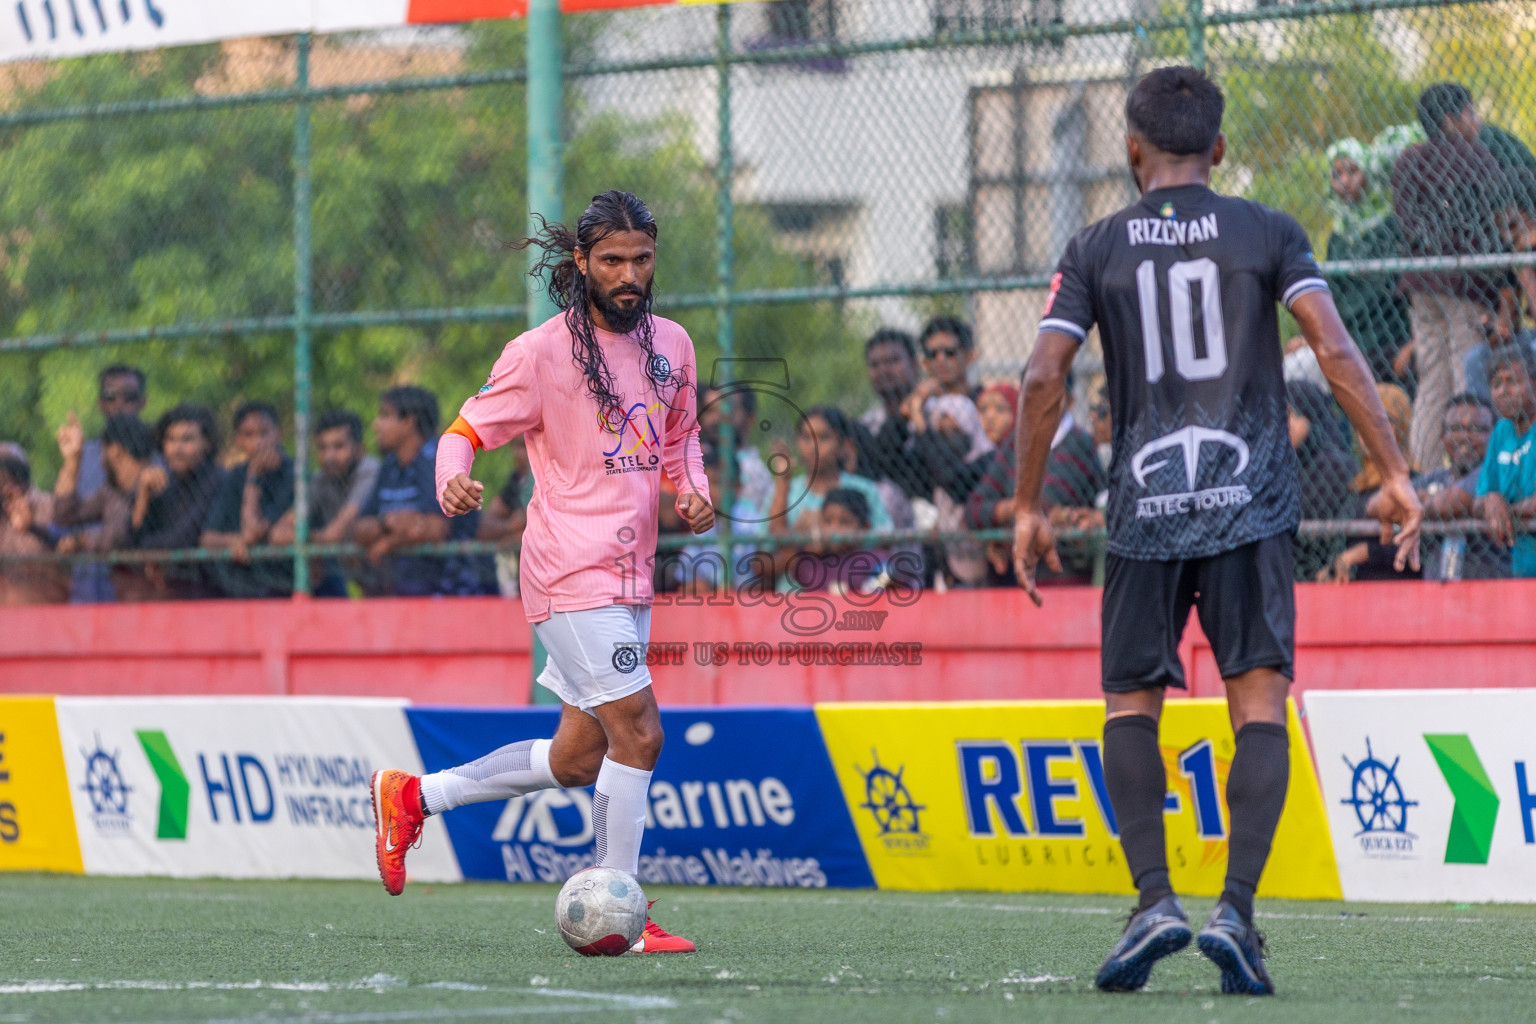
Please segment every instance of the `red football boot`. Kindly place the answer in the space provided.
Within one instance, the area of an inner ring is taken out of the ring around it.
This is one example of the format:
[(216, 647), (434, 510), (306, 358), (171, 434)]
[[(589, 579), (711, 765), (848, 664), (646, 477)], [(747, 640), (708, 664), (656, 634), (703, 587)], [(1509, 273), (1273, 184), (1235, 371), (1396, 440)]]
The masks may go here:
[[(646, 925), (640, 937), (630, 949), (630, 953), (696, 953), (696, 945), (687, 939), (668, 933), (649, 918), (648, 914)], [(648, 902), (648, 911), (657, 901), (653, 900)]]
[(383, 770), (373, 773), (371, 784), (376, 825), (376, 856), (378, 869), (385, 889), (390, 895), (400, 895), (406, 883), (405, 857), (407, 850), (419, 845), (425, 816), (421, 808), (420, 779), (406, 772), (395, 770)]

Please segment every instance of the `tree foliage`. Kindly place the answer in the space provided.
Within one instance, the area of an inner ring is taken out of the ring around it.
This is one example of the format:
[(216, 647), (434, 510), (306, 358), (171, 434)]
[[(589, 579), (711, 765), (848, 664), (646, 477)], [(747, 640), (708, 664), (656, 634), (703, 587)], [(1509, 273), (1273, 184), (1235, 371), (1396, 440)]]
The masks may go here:
[[(293, 106), (269, 103), (213, 111), (77, 120), (9, 130), (0, 151), (0, 336), (83, 331), (289, 314), (294, 307)], [(312, 111), (313, 307), (323, 313), (522, 304), (525, 257), (507, 246), (526, 229), (524, 88), (513, 84), (339, 99), (315, 104)], [(0, 355), (0, 438), (17, 438), (30, 450), (45, 482), (57, 461), (52, 429), (72, 408), (94, 429), (95, 373), (111, 362), (139, 364), (150, 375), (149, 417), (181, 400), (202, 400), (226, 416), (242, 400), (262, 397), (290, 413), (293, 405), (293, 336), (285, 331)], [(661, 227), (657, 288), (662, 313), (669, 295), (713, 293), (716, 269), (714, 170), (695, 146), (691, 126), (677, 117), (632, 118), (583, 108), (568, 87), (565, 210), (573, 218), (596, 192), (615, 187), (634, 191), (652, 205)], [(419, 383), (439, 395), (446, 419), (476, 386), (520, 321), (354, 327), (318, 332), (314, 339), (314, 408), (349, 407), (370, 419), (378, 391), (394, 383)], [(196, 84), (240, 77), (228, 47), (204, 46), (61, 61), (40, 84), (18, 88), (20, 106), (38, 107), (193, 95)], [(736, 315), (737, 352), (788, 358), (809, 402), (838, 397), (862, 376), (861, 350), (836, 310), (824, 305), (743, 308)], [(778, 248), (766, 216), (746, 207), (736, 211), (737, 280), (755, 289), (815, 283), (805, 261)], [(521, 22), (491, 22), (464, 30), (466, 70), (522, 66), (524, 37)], [(705, 309), (673, 313), (693, 334), (705, 376), (717, 351), (715, 313)], [(568, 18), (568, 47), (579, 57), (595, 22)], [(317, 47), (357, 46), (344, 37), (317, 41)], [(288, 67), (266, 86), (292, 81)]]

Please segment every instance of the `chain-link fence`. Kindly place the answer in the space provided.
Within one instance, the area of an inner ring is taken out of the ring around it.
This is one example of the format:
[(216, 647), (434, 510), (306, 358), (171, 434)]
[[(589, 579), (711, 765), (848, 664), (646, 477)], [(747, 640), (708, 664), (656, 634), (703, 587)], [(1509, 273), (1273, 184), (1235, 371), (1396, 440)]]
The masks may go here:
[[(1507, 575), (1524, 565), (1522, 550), (1498, 544), (1474, 498), (1489, 443), (1516, 521), (1522, 516), (1518, 446), (1536, 408), (1518, 353), (1536, 345), (1536, 17), (1527, 3), (1376, 0), (1324, 3), (1079, 0), (777, 0), (765, 3), (647, 8), (565, 18), (564, 207), (573, 218), (594, 193), (617, 186), (644, 197), (661, 223), (656, 308), (686, 326), (698, 348), (718, 535), (664, 535), (663, 586), (713, 586), (712, 549), (732, 564), (732, 577), (777, 586), (823, 586), (846, 541), (869, 550), (862, 578), (940, 587), (1007, 584), (1014, 402), (1056, 261), (1073, 233), (1137, 197), (1124, 157), (1124, 97), (1141, 73), (1167, 63), (1208, 69), (1225, 90), (1228, 151), (1214, 187), (1284, 209), (1305, 225), (1436, 517), (1427, 577)], [(508, 248), (527, 222), (525, 33), (521, 22), (483, 22), (439, 29), (271, 39), (0, 67), (0, 438), (15, 444), (1, 459), (0, 602), (284, 595), (300, 571), (319, 594), (510, 592), (530, 479), (525, 458), (495, 452), (477, 462), (495, 499), (477, 522), (434, 516), (428, 472), (432, 440), (524, 321), (524, 258)], [(1296, 577), (1391, 575), (1379, 548), (1355, 539), (1378, 479), (1306, 346), (1291, 340), (1285, 358), (1304, 509)], [(1065, 581), (1092, 581), (1100, 562), (1111, 425), (1095, 337), (1077, 362), (1070, 415), (1053, 450), (1045, 494), (1064, 540)], [(296, 504), (307, 510), (308, 542), (297, 552)]]

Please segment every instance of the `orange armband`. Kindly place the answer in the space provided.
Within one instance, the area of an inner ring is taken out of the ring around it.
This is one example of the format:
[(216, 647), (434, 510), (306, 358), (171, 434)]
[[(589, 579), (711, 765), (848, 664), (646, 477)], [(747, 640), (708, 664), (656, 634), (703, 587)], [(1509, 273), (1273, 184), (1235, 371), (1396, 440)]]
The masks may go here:
[(476, 450), (483, 450), (484, 446), (474, 429), (461, 415), (449, 426), (445, 432), (460, 435), (468, 439)]

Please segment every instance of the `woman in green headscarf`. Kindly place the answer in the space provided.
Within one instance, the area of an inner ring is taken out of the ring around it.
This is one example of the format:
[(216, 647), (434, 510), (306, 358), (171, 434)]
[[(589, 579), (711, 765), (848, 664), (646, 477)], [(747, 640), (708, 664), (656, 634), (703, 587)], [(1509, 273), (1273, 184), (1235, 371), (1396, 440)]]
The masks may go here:
[[(1411, 129), (1398, 125), (1384, 130), (1368, 145), (1352, 138), (1341, 139), (1327, 148), (1331, 187), (1328, 203), (1333, 222), (1326, 252), (1328, 261), (1391, 258), (1405, 254), (1399, 227), (1393, 212), (1389, 185), (1392, 166), (1400, 153), (1415, 140)], [(1393, 368), (1393, 361), (1412, 338), (1408, 302), (1398, 291), (1398, 274), (1374, 274), (1359, 276), (1332, 276), (1329, 283), (1343, 321), (1379, 381), (1398, 382), (1411, 390), (1411, 382), (1401, 380)]]

